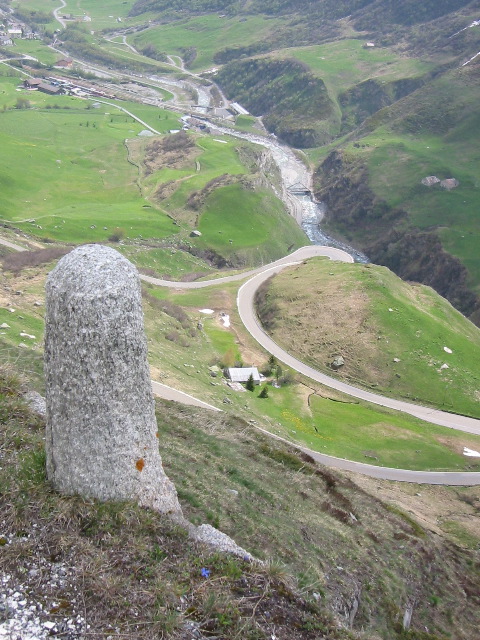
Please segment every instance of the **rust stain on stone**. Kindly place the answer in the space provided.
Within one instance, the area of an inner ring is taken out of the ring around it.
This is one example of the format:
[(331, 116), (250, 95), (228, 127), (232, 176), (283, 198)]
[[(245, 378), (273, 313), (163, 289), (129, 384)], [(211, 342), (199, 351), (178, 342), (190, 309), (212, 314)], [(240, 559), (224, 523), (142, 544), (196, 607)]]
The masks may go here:
[(143, 469), (145, 465), (145, 462), (143, 458), (141, 458), (137, 460), (136, 465), (137, 470), (141, 472)]

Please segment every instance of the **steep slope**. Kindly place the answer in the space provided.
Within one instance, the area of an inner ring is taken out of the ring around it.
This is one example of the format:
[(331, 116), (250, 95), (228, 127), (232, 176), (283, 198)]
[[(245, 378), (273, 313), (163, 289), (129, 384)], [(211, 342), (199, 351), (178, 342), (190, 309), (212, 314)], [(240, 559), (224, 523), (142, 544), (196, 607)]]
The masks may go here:
[[(408, 637), (417, 640), (473, 640), (478, 626), (478, 576), (474, 551), (454, 545), (443, 535), (434, 534), (394, 504), (386, 504), (343, 477), (316, 466), (312, 461), (281, 444), (274, 445), (245, 422), (225, 415), (212, 421), (211, 413), (159, 402), (158, 422), (163, 461), (170, 477), (175, 481), (185, 515), (194, 522), (210, 522), (231, 535), (268, 564), (251, 566), (241, 560), (222, 556), (189, 541), (178, 526), (132, 504), (87, 502), (77, 497), (61, 497), (45, 481), (42, 420), (30, 413), (21, 397), (15, 376), (3, 370), (0, 376), (0, 436), (3, 454), (0, 472), (0, 503), (2, 510), (0, 570), (8, 576), (6, 595), (20, 594), (36, 611), (41, 628), (67, 634), (69, 619), (101, 638), (117, 632), (128, 638), (185, 640), (193, 635), (228, 640), (270, 640), (273, 635), (280, 640), (370, 640), (374, 637), (404, 638), (412, 616)], [(0, 625), (14, 621), (20, 607), (6, 609)], [(475, 506), (475, 494), (470, 491), (462, 496)]]
[[(403, 277), (431, 285), (464, 313), (478, 322), (480, 270), (478, 259), (480, 195), (476, 181), (479, 126), (477, 108), (480, 85), (479, 67), (473, 64), (442, 74), (407, 97), (367, 119), (348, 144), (328, 156), (315, 173), (316, 195), (328, 204), (328, 223), (331, 229), (341, 233), (364, 249), (373, 261), (384, 264)], [(441, 187), (440, 182), (427, 187), (421, 182), (425, 177), (438, 175), (439, 181), (454, 177), (460, 184), (450, 190)]]
[[(450, 411), (479, 417), (480, 379), (478, 375), (478, 362), (480, 358), (480, 331), (430, 288), (406, 283), (385, 268), (372, 265), (330, 263), (322, 259), (316, 259), (285, 271), (269, 280), (258, 292), (257, 309), (260, 318), (276, 342), (315, 368), (354, 384), (372, 388), (381, 393), (412, 399), (438, 407), (448, 405)], [(344, 363), (335, 373), (332, 363), (337, 356), (342, 356)]]

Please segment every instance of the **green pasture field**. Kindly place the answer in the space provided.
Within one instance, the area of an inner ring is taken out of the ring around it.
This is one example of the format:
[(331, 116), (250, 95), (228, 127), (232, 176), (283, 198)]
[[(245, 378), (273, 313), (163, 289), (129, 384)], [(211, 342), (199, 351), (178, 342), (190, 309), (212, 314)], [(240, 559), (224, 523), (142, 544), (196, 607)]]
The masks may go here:
[[(289, 351), (316, 368), (358, 386), (365, 386), (375, 392), (429, 405), (452, 412), (480, 417), (480, 330), (428, 286), (407, 284), (384, 267), (335, 263), (319, 259), (287, 270), (274, 277), (269, 290), (269, 301), (277, 306), (272, 337)], [(346, 363), (337, 374), (328, 366), (336, 355), (343, 355)], [(453, 352), (446, 352), (444, 346)]]
[(40, 62), (46, 65), (52, 65), (62, 58), (61, 54), (51, 50), (42, 40), (27, 40), (19, 39), (15, 41), (15, 46), (8, 50), (10, 51), (12, 56), (17, 56), (21, 54), (26, 54), (35, 58)]
[[(125, 138), (137, 135), (144, 127), (125, 114), (104, 113), (103, 109), (85, 109), (88, 103), (67, 96), (49, 97), (37, 92), (22, 92), (21, 95), (29, 99), (36, 109), (21, 110), (11, 109), (0, 113), (0, 137), (4, 152), (0, 161), (0, 174), (2, 178), (0, 201), (3, 219), (35, 235), (71, 242), (105, 241), (116, 227), (123, 228), (127, 236), (164, 237), (177, 232), (172, 221), (144, 200), (137, 185), (138, 169), (128, 162), (124, 144)], [(0, 90), (6, 86), (4, 100), (12, 100), (18, 95), (10, 78), (3, 80)], [(60, 107), (47, 109), (47, 105)]]
[(217, 15), (206, 15), (150, 28), (128, 39), (132, 44), (140, 46), (151, 43), (156, 46), (158, 50), (166, 53), (182, 55), (181, 49), (192, 47), (197, 48), (197, 57), (189, 67), (194, 70), (200, 70), (210, 68), (214, 64), (213, 57), (216, 52), (228, 47), (248, 45), (265, 38), (277, 29), (283, 19), (269, 19), (259, 16), (243, 18), (236, 17), (228, 18), (221, 18)]
[(271, 261), (286, 254), (289, 248), (303, 246), (306, 241), (305, 235), (292, 218), (287, 216), (282, 203), (271, 192), (264, 190), (254, 192), (245, 190), (239, 183), (217, 189), (208, 198), (198, 225), (203, 237), (194, 240), (195, 246), (211, 247), (225, 257), (237, 256), (248, 266)]
[(401, 56), (387, 48), (376, 47), (367, 49), (363, 47), (365, 41), (354, 39), (345, 39), (326, 44), (281, 50), (277, 53), (283, 57), (287, 55), (295, 58), (307, 64), (315, 74), (322, 78), (328, 87), (332, 96), (336, 96), (341, 92), (359, 83), (371, 78), (379, 78), (389, 82), (393, 80), (420, 76), (432, 69), (434, 64), (430, 62)]
[[(470, 286), (480, 293), (480, 263), (478, 259), (480, 243), (479, 213), (480, 209), (480, 183), (477, 170), (480, 162), (480, 151), (476, 142), (480, 133), (480, 116), (474, 115), (461, 127), (447, 136), (399, 134), (381, 127), (372, 134), (362, 139), (361, 143), (369, 146), (359, 149), (350, 144), (347, 148), (348, 152), (359, 156), (368, 163), (371, 186), (377, 195), (384, 199), (389, 205), (402, 208), (408, 211), (412, 225), (426, 229), (437, 228), (446, 250), (458, 257), (468, 269)], [(425, 187), (420, 183), (423, 177), (434, 175), (441, 180), (454, 177), (460, 181), (460, 186), (449, 192), (439, 187)]]
[(162, 249), (150, 249), (140, 246), (130, 246), (126, 244), (116, 246), (116, 248), (139, 268), (150, 269), (154, 270), (158, 275), (158, 277), (168, 276), (172, 279), (176, 280), (180, 280), (186, 275), (194, 273), (203, 273), (206, 275), (212, 273), (212, 267), (202, 259), (184, 251), (178, 250), (174, 248)]
[[(463, 447), (468, 447), (480, 452), (480, 437), (467, 434), (429, 424), (411, 417), (366, 405), (344, 402), (338, 402), (312, 395), (310, 400), (311, 416), (303, 414), (295, 404), (282, 408), (282, 416), (287, 424), (290, 438), (303, 443), (314, 450), (330, 455), (375, 465), (416, 470), (480, 470), (480, 464), (477, 460), (463, 456)], [(275, 401), (275, 389), (269, 395)]]

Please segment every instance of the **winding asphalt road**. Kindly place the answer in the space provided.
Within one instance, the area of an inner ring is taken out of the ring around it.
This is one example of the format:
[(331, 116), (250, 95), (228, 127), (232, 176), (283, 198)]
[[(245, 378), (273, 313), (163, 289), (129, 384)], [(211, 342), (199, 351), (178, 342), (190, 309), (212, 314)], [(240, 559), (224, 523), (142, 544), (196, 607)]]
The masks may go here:
[(353, 259), (348, 253), (336, 248), (313, 245), (304, 247), (277, 261), (250, 271), (215, 279), (191, 282), (175, 282), (142, 275), (141, 279), (155, 285), (180, 289), (196, 289), (229, 282), (242, 280), (250, 276), (249, 280), (240, 287), (237, 297), (237, 305), (241, 320), (248, 331), (262, 347), (293, 369), (313, 380), (344, 393), (368, 402), (405, 413), (437, 425), (480, 436), (480, 420), (446, 412), (403, 401), (393, 399), (358, 388), (326, 375), (305, 364), (289, 354), (272, 340), (261, 328), (254, 309), (254, 299), (255, 293), (261, 284), (287, 266), (297, 264), (309, 258), (323, 256), (336, 260), (353, 263)]
[[(143, 280), (155, 285), (180, 289), (195, 289), (250, 278), (239, 289), (237, 297), (237, 307), (244, 326), (260, 345), (287, 365), (302, 374), (326, 386), (371, 403), (400, 411), (434, 424), (471, 434), (480, 435), (480, 420), (449, 413), (386, 397), (363, 390), (323, 374), (293, 357), (273, 341), (261, 328), (254, 309), (254, 295), (260, 285), (267, 279), (287, 266), (297, 264), (311, 257), (325, 256), (331, 259), (352, 263), (353, 259), (349, 254), (339, 249), (312, 245), (304, 247), (273, 263), (250, 271), (221, 278), (190, 282), (174, 282), (141, 275)], [(286, 442), (309, 455), (321, 464), (382, 479), (428, 484), (471, 486), (480, 484), (480, 472), (429, 472), (379, 467), (322, 454), (260, 429), (263, 432), (276, 439)]]
[[(270, 264), (250, 271), (215, 279), (191, 282), (174, 282), (141, 275), (142, 280), (158, 286), (181, 289), (197, 289), (228, 282), (250, 279), (239, 288), (237, 299), (238, 310), (243, 323), (252, 336), (269, 352), (293, 369), (320, 383), (357, 398), (406, 413), (438, 425), (473, 434), (480, 435), (480, 420), (436, 410), (374, 394), (344, 383), (319, 372), (293, 357), (276, 344), (263, 330), (260, 326), (254, 310), (254, 295), (259, 286), (267, 279), (287, 266), (297, 264), (311, 257), (324, 256), (334, 260), (353, 262), (353, 257), (339, 249), (314, 245), (301, 248), (288, 256)], [(332, 467), (355, 472), (381, 479), (426, 484), (469, 486), (480, 485), (480, 472), (429, 472), (379, 467), (322, 454), (301, 446), (262, 429), (258, 429), (271, 437), (287, 443), (308, 454), (319, 463)], [(217, 411), (218, 408), (165, 385), (152, 381), (153, 393), (164, 398)], [(1, 244), (18, 251), (25, 251), (26, 249), (9, 241), (0, 239)]]

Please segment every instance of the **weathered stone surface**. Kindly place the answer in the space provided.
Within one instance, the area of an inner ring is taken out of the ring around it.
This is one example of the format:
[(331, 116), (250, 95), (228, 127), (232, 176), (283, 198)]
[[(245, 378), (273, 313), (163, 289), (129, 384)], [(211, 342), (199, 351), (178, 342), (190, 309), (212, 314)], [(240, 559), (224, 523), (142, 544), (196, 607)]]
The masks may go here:
[(45, 369), (47, 417), (46, 444), (48, 477), (59, 492), (106, 500), (132, 500), (164, 513), (181, 514), (175, 488), (163, 471), (159, 450), (154, 405), (147, 361), (147, 346), (144, 332), (140, 282), (136, 268), (116, 250), (98, 245), (88, 245), (76, 249), (61, 259), (47, 280), (46, 304)]
[(435, 176), (430, 176), (423, 178), (421, 181), (422, 184), (429, 187), (439, 183), (441, 182), (440, 179)]
[(344, 366), (345, 362), (344, 358), (341, 356), (336, 356), (331, 364), (332, 368), (336, 370), (343, 366)]
[(203, 524), (195, 530), (192, 536), (196, 541), (201, 542), (215, 548), (225, 553), (230, 553), (249, 561), (253, 560), (253, 556), (248, 552), (237, 544), (227, 535), (208, 524)]

